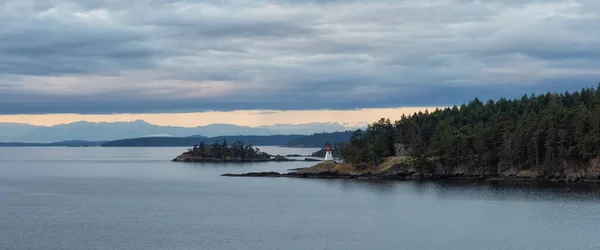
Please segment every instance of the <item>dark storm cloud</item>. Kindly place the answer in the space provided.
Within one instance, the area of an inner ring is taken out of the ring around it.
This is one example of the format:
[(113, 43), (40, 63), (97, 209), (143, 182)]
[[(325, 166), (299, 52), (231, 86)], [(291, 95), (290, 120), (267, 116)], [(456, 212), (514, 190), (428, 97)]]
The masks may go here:
[(261, 2), (241, 0), (217, 1), (197, 1), (153, 0), (141, 1), (59, 0), (37, 1), (0, 1), (0, 113), (65, 113), (176, 112), (210, 110), (259, 109), (344, 109), (376, 107), (450, 105), (472, 99), (475, 95), (481, 98), (518, 97), (524, 93), (569, 90), (592, 86), (600, 79), (600, 33), (598, 28), (600, 5), (597, 1), (585, 0), (571, 2), (498, 0), (486, 1), (451, 0), (447, 1), (305, 1), (284, 0)]

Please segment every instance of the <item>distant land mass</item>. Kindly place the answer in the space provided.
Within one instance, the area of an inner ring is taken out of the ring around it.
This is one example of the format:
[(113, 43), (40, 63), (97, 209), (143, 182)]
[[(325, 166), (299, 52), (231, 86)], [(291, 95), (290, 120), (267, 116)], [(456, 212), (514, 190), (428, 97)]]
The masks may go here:
[(100, 146), (106, 142), (102, 141), (89, 141), (74, 140), (70, 141), (66, 141), (47, 143), (38, 143), (16, 142), (0, 142), (0, 147), (95, 147)]
[(192, 146), (203, 142), (206, 144), (212, 144), (216, 142), (221, 142), (224, 140), (229, 142), (240, 141), (247, 145), (264, 146), (277, 146), (284, 145), (290, 141), (303, 137), (303, 135), (271, 135), (269, 136), (225, 136), (211, 137), (211, 138), (195, 136), (191, 137), (151, 137), (126, 139), (111, 141), (102, 144), (103, 147), (157, 147), (180, 146)]
[(327, 143), (332, 144), (345, 142), (343, 138), (350, 139), (345, 137), (350, 132), (334, 132), (332, 133), (319, 133), (311, 135), (245, 135), (208, 137), (199, 135), (195, 135), (184, 137), (145, 137), (124, 139), (109, 141), (86, 141), (76, 140), (46, 143), (14, 142), (0, 142), (0, 147), (89, 147), (93, 146), (112, 147), (190, 147), (199, 143), (212, 144), (216, 142), (220, 143), (224, 141), (233, 142), (241, 142), (248, 145), (263, 146), (311, 147), (322, 147)]
[(292, 147), (321, 147), (327, 144), (338, 144), (346, 142), (352, 137), (353, 131), (341, 131), (343, 132), (321, 133), (316, 133), (312, 135), (306, 136), (301, 137), (290, 141), (285, 144), (285, 146)]
[(295, 125), (291, 124), (278, 124), (270, 126), (251, 127), (228, 124), (212, 124), (204, 126), (191, 127), (161, 126), (154, 125), (141, 120), (129, 122), (101, 122), (97, 123), (84, 121), (58, 125), (48, 127), (44, 126), (35, 126), (30, 124), (14, 123), (0, 123), (0, 142), (48, 143), (59, 142), (71, 140), (88, 141), (111, 141), (126, 138), (157, 137), (187, 137), (191, 135), (199, 135), (208, 137), (223, 136), (252, 135), (308, 135), (320, 132), (331, 132), (349, 130), (353, 130), (359, 127), (355, 124), (344, 125), (337, 123), (315, 123), (299, 124)]
[(346, 142), (349, 140), (353, 132), (348, 131), (344, 132), (318, 133), (311, 135), (275, 135), (263, 136), (249, 135), (231, 136), (203, 137), (199, 136), (177, 137), (150, 137), (126, 139), (111, 141), (102, 144), (103, 147), (158, 147), (181, 146), (192, 146), (200, 143), (211, 144), (224, 141), (233, 142), (241, 142), (247, 145), (264, 146), (308, 147), (322, 147), (326, 144), (338, 144)]

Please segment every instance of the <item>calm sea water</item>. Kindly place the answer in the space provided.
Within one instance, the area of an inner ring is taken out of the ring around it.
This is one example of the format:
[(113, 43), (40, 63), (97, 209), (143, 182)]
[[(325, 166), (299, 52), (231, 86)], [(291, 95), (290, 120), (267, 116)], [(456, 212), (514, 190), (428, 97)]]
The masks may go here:
[[(593, 186), (556, 186), (504, 185), (481, 182), (369, 182), (365, 181), (268, 178), (235, 178), (219, 177), (223, 173), (239, 173), (257, 171), (279, 171), (312, 165), (304, 162), (239, 164), (205, 164), (173, 163), (169, 161), (186, 148), (0, 148), (0, 249), (600, 249), (600, 192)], [(309, 153), (315, 149), (291, 149), (262, 146), (263, 151), (271, 153)]]

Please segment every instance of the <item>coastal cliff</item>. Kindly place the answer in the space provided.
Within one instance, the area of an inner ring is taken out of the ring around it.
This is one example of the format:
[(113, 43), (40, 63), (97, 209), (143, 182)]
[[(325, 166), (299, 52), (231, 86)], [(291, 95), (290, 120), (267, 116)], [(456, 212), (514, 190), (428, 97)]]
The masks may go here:
[(225, 174), (222, 176), (239, 177), (278, 177), (301, 178), (344, 179), (364, 179), (387, 180), (440, 180), (444, 179), (465, 180), (495, 180), (528, 181), (569, 182), (600, 182), (600, 159), (591, 160), (588, 165), (582, 166), (565, 166), (564, 170), (558, 170), (555, 172), (539, 172), (530, 170), (520, 171), (513, 169), (506, 169), (502, 172), (485, 172), (480, 169), (470, 168), (457, 168), (445, 167), (440, 164), (435, 164), (427, 166), (419, 165), (414, 158), (406, 156), (400, 157), (388, 157), (382, 163), (375, 167), (367, 168), (358, 168), (350, 164), (340, 164), (332, 161), (322, 162), (312, 167), (301, 169), (287, 173), (267, 172), (239, 174)]

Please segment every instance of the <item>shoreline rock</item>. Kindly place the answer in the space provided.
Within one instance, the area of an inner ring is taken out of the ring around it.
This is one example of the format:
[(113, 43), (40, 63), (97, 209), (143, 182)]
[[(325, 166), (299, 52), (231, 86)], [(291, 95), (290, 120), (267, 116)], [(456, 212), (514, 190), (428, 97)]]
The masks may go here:
[(298, 168), (288, 169), (288, 171), (299, 171), (307, 168), (304, 167), (302, 168)]
[(221, 176), (240, 177), (275, 177), (298, 178), (333, 179), (385, 180), (464, 180), (497, 181), (532, 182), (575, 183), (600, 183), (600, 177), (597, 173), (581, 174), (568, 173), (548, 175), (540, 175), (536, 173), (528, 172), (519, 172), (518, 174), (504, 173), (471, 173), (467, 171), (444, 171), (444, 168), (440, 167), (428, 173), (418, 172), (410, 163), (409, 159), (400, 157), (394, 157), (388, 159), (379, 166), (366, 169), (358, 169), (348, 164), (339, 164), (333, 161), (322, 162), (312, 167), (306, 168), (291, 169), (292, 172), (287, 173), (269, 172), (264, 172), (240, 174), (224, 174)]

